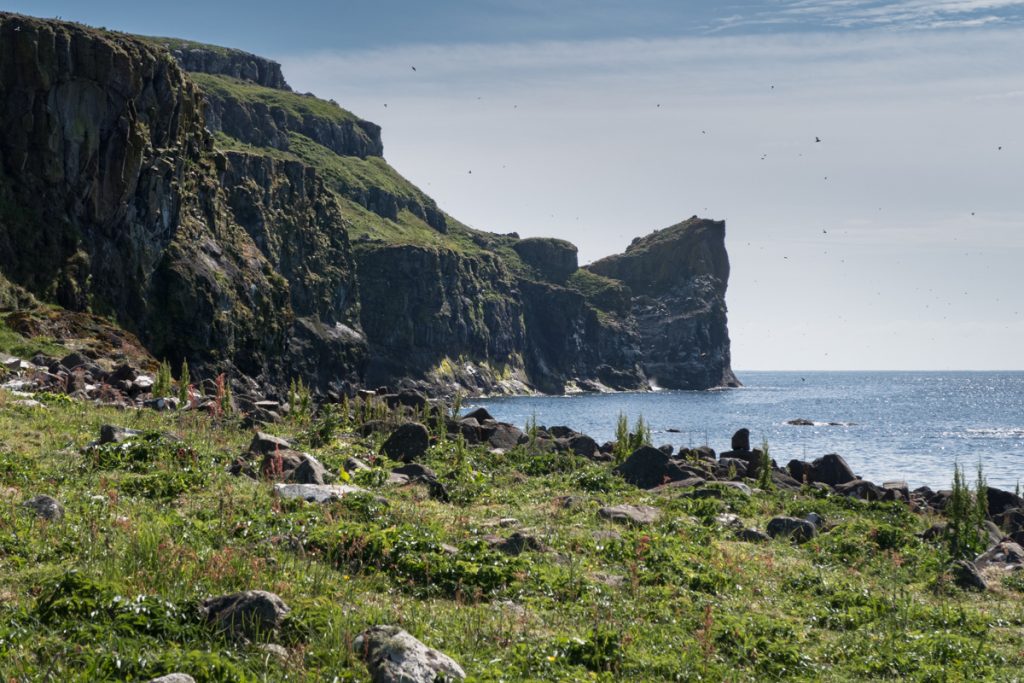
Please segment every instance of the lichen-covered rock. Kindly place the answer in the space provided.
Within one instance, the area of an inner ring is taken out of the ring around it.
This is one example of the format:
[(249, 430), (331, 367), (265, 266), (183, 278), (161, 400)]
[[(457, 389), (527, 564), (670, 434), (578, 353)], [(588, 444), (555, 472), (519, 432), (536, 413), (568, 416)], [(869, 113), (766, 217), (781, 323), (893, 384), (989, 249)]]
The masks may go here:
[(407, 632), (395, 626), (386, 625), (371, 627), (359, 635), (353, 642), (353, 651), (366, 662), (373, 683), (436, 683), (440, 681), (462, 681), (467, 675), (460, 665), (448, 656), (427, 646)]
[(615, 506), (603, 507), (598, 510), (598, 516), (611, 521), (638, 526), (645, 526), (656, 522), (660, 517), (660, 511), (655, 507), (640, 505), (639, 506), (623, 504)]
[(64, 517), (64, 506), (56, 499), (47, 495), (38, 495), (22, 503), (23, 507), (32, 512), (35, 516), (48, 521), (61, 521)]
[(800, 543), (806, 542), (817, 535), (817, 528), (813, 523), (805, 519), (801, 519), (790, 517), (776, 517), (769, 522), (766, 530), (768, 535), (774, 538), (787, 538), (795, 542)]
[(340, 484), (329, 485), (323, 484), (313, 484), (294, 483), (290, 484), (274, 484), (274, 495), (283, 498), (296, 498), (310, 502), (325, 503), (341, 499), (346, 495), (363, 491), (365, 490), (355, 486)]
[(148, 680), (148, 683), (196, 683), (194, 678), (187, 674), (176, 672)]
[(283, 622), (290, 609), (277, 594), (261, 590), (251, 590), (210, 598), (202, 602), (200, 609), (207, 622), (234, 637), (243, 637), (254, 640), (266, 638), (274, 634)]

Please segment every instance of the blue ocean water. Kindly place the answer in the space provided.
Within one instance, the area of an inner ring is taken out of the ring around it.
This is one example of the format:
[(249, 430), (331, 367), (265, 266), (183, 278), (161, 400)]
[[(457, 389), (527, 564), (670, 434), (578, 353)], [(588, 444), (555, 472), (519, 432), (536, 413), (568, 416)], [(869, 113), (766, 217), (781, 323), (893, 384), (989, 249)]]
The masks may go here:
[[(535, 415), (539, 425), (566, 425), (602, 441), (612, 439), (618, 414), (625, 414), (632, 423), (640, 414), (651, 427), (655, 446), (667, 443), (679, 447), (709, 445), (718, 452), (728, 450), (732, 433), (742, 427), (750, 428), (752, 445), (767, 439), (773, 459), (783, 465), (793, 458), (810, 460), (828, 453), (840, 453), (858, 475), (873, 481), (906, 480), (911, 487), (949, 488), (955, 463), (960, 462), (972, 482), (979, 461), (990, 485), (1011, 490), (1024, 478), (1024, 372), (739, 372), (743, 388), (702, 392), (666, 391), (558, 397), (510, 397), (474, 400), (472, 404), (485, 406), (497, 419), (522, 426)], [(785, 422), (800, 418), (815, 422), (814, 426), (792, 426)]]

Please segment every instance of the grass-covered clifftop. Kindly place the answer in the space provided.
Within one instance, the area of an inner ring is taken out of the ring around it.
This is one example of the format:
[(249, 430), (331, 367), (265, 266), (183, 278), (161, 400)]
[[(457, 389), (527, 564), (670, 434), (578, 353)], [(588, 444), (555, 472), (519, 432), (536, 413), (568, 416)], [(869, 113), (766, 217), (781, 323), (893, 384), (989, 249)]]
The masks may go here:
[[(353, 639), (371, 625), (396, 624), (455, 659), (473, 681), (1015, 680), (1024, 661), (1020, 605), (1024, 582), (1011, 573), (983, 593), (961, 590), (950, 579), (944, 542), (918, 536), (940, 517), (912, 513), (903, 502), (865, 502), (815, 489), (746, 492), (720, 484), (646, 492), (625, 482), (606, 464), (568, 453), (545, 452), (527, 442), (500, 453), (449, 438), (431, 427), (436, 441), (417, 461), (435, 471), (448, 500), (438, 499), (430, 486), (388, 484), (392, 463), (379, 450), (390, 429), (360, 438), (356, 416), (382, 417), (381, 408), (325, 409), (316, 417), (301, 412), (268, 429), (319, 459), (336, 476), (353, 456), (371, 465), (346, 477), (367, 490), (324, 505), (274, 497), (272, 482), (226, 472), (254, 436), (230, 417), (105, 409), (52, 394), (35, 395), (46, 407), (29, 407), (10, 391), (0, 391), (0, 675), (6, 681), (141, 681), (176, 670), (202, 681), (369, 681)], [(249, 643), (231, 639), (205, 623), (196, 606), (207, 597), (249, 589), (273, 591), (292, 609), (279, 630)], [(763, 528), (776, 515), (802, 516), (820, 514), (823, 532), (808, 542), (740, 540), (735, 526)], [(661, 518), (642, 527), (602, 520), (598, 509), (618, 504), (649, 505)], [(53, 495), (64, 507), (63, 520), (45, 521), (21, 505), (37, 494)], [(144, 432), (121, 444), (88, 447), (108, 422)]]

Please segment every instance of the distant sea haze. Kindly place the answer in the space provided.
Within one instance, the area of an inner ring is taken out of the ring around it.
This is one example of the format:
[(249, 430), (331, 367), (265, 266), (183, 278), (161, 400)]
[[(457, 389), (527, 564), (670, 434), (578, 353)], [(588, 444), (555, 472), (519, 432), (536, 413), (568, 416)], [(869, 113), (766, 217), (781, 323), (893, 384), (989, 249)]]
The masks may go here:
[[(742, 427), (750, 428), (752, 445), (768, 440), (772, 457), (783, 467), (792, 459), (811, 460), (827, 453), (840, 453), (859, 476), (879, 484), (888, 480), (904, 480), (913, 488), (926, 484), (934, 489), (949, 488), (955, 462), (964, 467), (972, 484), (980, 461), (989, 485), (1012, 491), (1024, 474), (1024, 372), (738, 372), (744, 388), (699, 392), (665, 391), (559, 397), (522, 397), (479, 400), (497, 419), (522, 426), (535, 415), (539, 425), (567, 425), (600, 441), (612, 440), (618, 414), (625, 414), (632, 423), (640, 414), (651, 427), (654, 445), (671, 444), (677, 448), (709, 445), (718, 452), (728, 450), (732, 433)], [(786, 424), (794, 419), (812, 422), (803, 426)]]

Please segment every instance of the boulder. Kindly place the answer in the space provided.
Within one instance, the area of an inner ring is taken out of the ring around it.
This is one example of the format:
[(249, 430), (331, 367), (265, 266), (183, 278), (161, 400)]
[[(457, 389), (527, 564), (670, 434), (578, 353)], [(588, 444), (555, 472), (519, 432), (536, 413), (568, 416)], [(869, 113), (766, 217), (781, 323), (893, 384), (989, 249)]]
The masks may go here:
[(308, 454), (290, 450), (280, 450), (265, 454), (260, 467), (261, 472), (264, 477), (278, 479), (300, 484), (325, 484), (326, 469), (316, 458)]
[(64, 509), (62, 504), (56, 499), (47, 495), (38, 495), (22, 503), (22, 506), (33, 513), (36, 517), (50, 521), (61, 521), (64, 517)]
[(423, 455), (429, 447), (429, 431), (425, 425), (413, 422), (400, 425), (389, 437), (381, 447), (381, 452), (385, 454), (392, 459), (407, 463), (417, 459)]
[(948, 571), (951, 574), (955, 584), (961, 588), (984, 591), (988, 590), (988, 585), (980, 573), (976, 565), (972, 562), (965, 560), (957, 560), (951, 564)]
[(528, 437), (522, 430), (510, 424), (502, 423), (497, 423), (494, 427), (493, 431), (487, 439), (487, 443), (493, 448), (499, 448), (505, 450), (509, 450), (527, 441)]
[(735, 471), (735, 478), (742, 478), (747, 476), (748, 472), (748, 465), (746, 461), (738, 458), (725, 457), (717, 462), (714, 471), (717, 478), (726, 478), (730, 471)]
[(801, 483), (782, 470), (775, 468), (773, 468), (771, 472), (771, 481), (777, 488), (793, 490), (800, 489), (802, 485)]
[(175, 672), (156, 678), (150, 679), (147, 683), (196, 683), (195, 679), (191, 676), (183, 673)]
[(286, 439), (262, 432), (256, 432), (249, 446), (249, 452), (254, 454), (265, 455), (272, 454), (278, 451), (291, 450), (291, 443)]
[(804, 461), (792, 460), (787, 465), (788, 474), (796, 481), (802, 483), (824, 483), (834, 487), (858, 479), (844, 459), (839, 454), (827, 454), (809, 463)]
[(140, 431), (107, 424), (101, 426), (100, 433), (99, 444), (114, 443), (120, 443), (144, 433)]
[(773, 538), (787, 538), (795, 542), (800, 543), (807, 541), (816, 536), (817, 532), (816, 526), (806, 519), (800, 519), (792, 517), (776, 517), (769, 522), (767, 528), (767, 534)]
[(811, 474), (810, 481), (821, 482), (834, 487), (858, 479), (844, 459), (839, 455), (834, 453), (825, 455), (814, 460), (811, 464)]
[(993, 516), (1001, 514), (1008, 510), (1015, 508), (1024, 508), (1024, 499), (1013, 493), (996, 488), (988, 487), (986, 489), (989, 516)]
[(649, 446), (643, 446), (635, 451), (622, 463), (612, 470), (622, 476), (625, 481), (643, 489), (651, 489), (669, 482), (688, 478), (688, 474), (660, 450)]
[(701, 477), (690, 477), (688, 478), (669, 482), (656, 487), (651, 491), (662, 491), (678, 489), (696, 488), (705, 484), (706, 480)]
[(979, 570), (992, 566), (1004, 569), (1017, 569), (1024, 563), (1024, 547), (1011, 540), (1003, 540), (985, 552), (979, 555), (974, 561)]
[(483, 407), (479, 407), (465, 415), (464, 418), (474, 418), (480, 423), (490, 420), (494, 420), (493, 416)]
[(493, 537), (491, 543), (491, 547), (498, 551), (511, 556), (517, 556), (526, 551), (542, 552), (547, 550), (546, 546), (539, 541), (534, 536), (516, 531), (507, 538)]
[(816, 529), (820, 531), (824, 526), (824, 520), (821, 516), (814, 512), (812, 512), (804, 517), (804, 519), (814, 525)]
[(1024, 508), (1011, 508), (1000, 514), (994, 515), (994, 520), (1002, 529), (1011, 534), (1019, 531), (1024, 530)]
[(598, 445), (594, 439), (584, 434), (579, 434), (569, 439), (568, 446), (575, 454), (589, 458), (592, 458), (598, 454)]
[(737, 531), (736, 538), (741, 541), (755, 543), (759, 543), (769, 541), (771, 537), (764, 533), (755, 529), (748, 528)]
[(385, 625), (372, 627), (361, 633), (353, 642), (353, 649), (356, 655), (364, 660), (370, 673), (372, 683), (434, 683), (440, 680), (465, 680), (466, 674), (459, 664), (446, 655), (427, 646), (407, 632), (395, 626)]
[(837, 493), (845, 496), (867, 501), (875, 501), (884, 500), (886, 496), (885, 491), (871, 482), (859, 479), (855, 479), (835, 487)]
[(428, 401), (425, 395), (420, 392), (413, 389), (404, 389), (399, 391), (396, 397), (398, 405), (402, 405), (412, 408), (417, 411), (422, 411), (426, 406)]
[(750, 451), (750, 433), (748, 428), (741, 428), (734, 433), (731, 439), (731, 451)]
[(660, 517), (660, 511), (656, 508), (650, 506), (618, 505), (617, 506), (603, 507), (598, 510), (598, 514), (601, 518), (620, 523), (630, 524), (636, 526), (644, 526), (656, 522)]
[(211, 598), (202, 602), (200, 610), (208, 623), (233, 637), (243, 637), (254, 640), (263, 639), (274, 634), (283, 622), (290, 609), (277, 594), (260, 590), (250, 590)]
[(906, 501), (910, 501), (910, 492), (906, 481), (898, 480), (884, 481), (881, 488), (885, 491), (892, 491), (898, 500)]
[(298, 498), (309, 502), (324, 503), (340, 499), (351, 493), (363, 492), (365, 490), (355, 486), (339, 484), (334, 485), (300, 484), (279, 484), (274, 485), (274, 495), (283, 498)]

